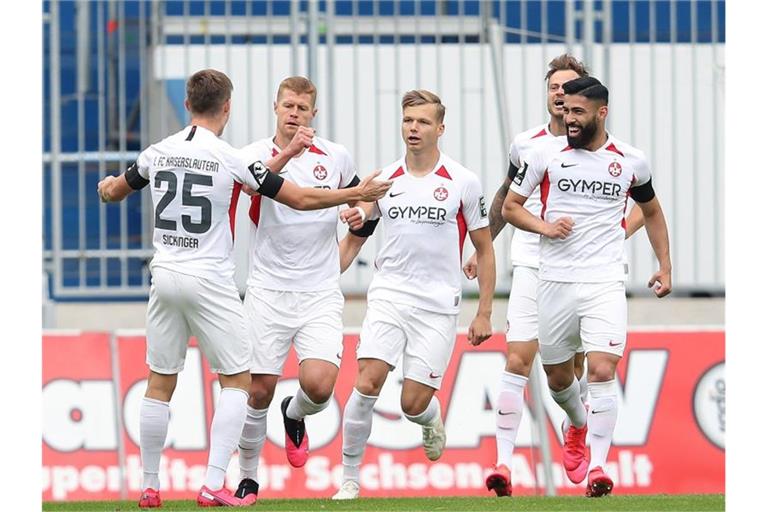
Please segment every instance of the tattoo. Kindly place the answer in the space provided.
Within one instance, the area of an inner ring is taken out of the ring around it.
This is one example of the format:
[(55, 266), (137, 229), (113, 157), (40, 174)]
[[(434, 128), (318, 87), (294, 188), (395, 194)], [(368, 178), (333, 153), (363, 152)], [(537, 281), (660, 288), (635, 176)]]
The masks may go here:
[(501, 187), (497, 191), (495, 195), (491, 206), (489, 218), (489, 223), (492, 239), (494, 240), (507, 224), (503, 218), (501, 213), (503, 204), (512, 181), (508, 176)]

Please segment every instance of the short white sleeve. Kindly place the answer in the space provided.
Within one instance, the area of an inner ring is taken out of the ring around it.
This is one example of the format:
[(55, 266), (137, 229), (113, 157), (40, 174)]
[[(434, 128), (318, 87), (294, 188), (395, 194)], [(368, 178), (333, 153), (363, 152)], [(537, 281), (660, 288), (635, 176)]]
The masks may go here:
[(534, 190), (539, 186), (543, 179), (547, 163), (543, 153), (539, 151), (535, 151), (530, 153), (527, 161), (521, 162), (521, 166), (518, 171), (510, 186), (510, 190), (525, 197), (530, 197)]
[(141, 152), (136, 161), (137, 170), (140, 176), (146, 180), (150, 179), (149, 178), (149, 172), (150, 166), (152, 162), (152, 156), (153, 150), (151, 146), (150, 147)]
[(479, 180), (474, 174), (465, 183), (462, 193), (462, 209), (468, 230), (472, 231), (486, 227), (489, 225), (487, 209)]
[(508, 155), (510, 163), (515, 167), (519, 169), (520, 167), (519, 150), (517, 144), (513, 141), (510, 146)]
[(632, 157), (634, 171), (635, 181), (632, 186), (635, 187), (643, 185), (647, 183), (651, 180), (651, 173), (645, 153), (640, 152), (639, 154)]
[(341, 188), (347, 188), (358, 174), (351, 156), (349, 152), (344, 147), (340, 147), (339, 154), (338, 152), (339, 158), (338, 163), (341, 176)]

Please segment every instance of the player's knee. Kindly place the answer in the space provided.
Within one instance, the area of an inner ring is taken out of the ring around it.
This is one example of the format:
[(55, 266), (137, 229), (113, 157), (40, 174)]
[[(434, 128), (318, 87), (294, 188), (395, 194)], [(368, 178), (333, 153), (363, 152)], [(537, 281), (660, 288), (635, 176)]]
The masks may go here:
[(425, 411), (431, 398), (426, 400), (422, 397), (416, 396), (417, 397), (411, 396), (407, 397), (403, 396), (401, 399), (401, 408), (404, 413), (410, 416), (416, 416)]
[(355, 387), (360, 394), (367, 396), (377, 396), (380, 394), (383, 383), (380, 383), (375, 379), (369, 376), (363, 375), (359, 375)]
[(557, 392), (565, 390), (573, 383), (574, 377), (573, 372), (558, 371), (552, 371), (547, 373), (548, 387), (553, 391)]
[(310, 384), (301, 383), (302, 390), (311, 401), (317, 404), (321, 404), (327, 402), (331, 397), (333, 393), (334, 384), (333, 380), (324, 379), (322, 382), (314, 382)]
[(608, 362), (603, 362), (595, 364), (590, 364), (588, 367), (588, 382), (605, 382), (614, 379), (615, 375), (615, 365)]
[(252, 381), (250, 386), (248, 404), (255, 409), (264, 409), (269, 407), (274, 395), (275, 388), (257, 380)]
[(533, 361), (528, 361), (520, 355), (515, 353), (508, 354), (506, 366), (505, 370), (508, 372), (523, 376), (528, 376), (530, 373), (530, 369)]

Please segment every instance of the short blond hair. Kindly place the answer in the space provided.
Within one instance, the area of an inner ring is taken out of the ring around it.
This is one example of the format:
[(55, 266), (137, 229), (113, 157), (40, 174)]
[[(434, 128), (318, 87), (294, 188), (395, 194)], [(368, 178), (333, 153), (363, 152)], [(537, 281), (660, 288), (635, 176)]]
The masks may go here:
[(445, 107), (441, 102), (440, 97), (427, 90), (421, 89), (419, 90), (412, 90), (405, 93), (402, 99), (401, 105), (403, 110), (407, 107), (420, 106), (420, 105), (431, 104), (435, 105), (437, 114), (437, 121), (442, 124), (445, 114)]
[(277, 93), (278, 100), (285, 89), (289, 90), (297, 94), (310, 94), (313, 108), (316, 102), (317, 90), (314, 84), (308, 78), (301, 76), (293, 76), (284, 79), (279, 85)]

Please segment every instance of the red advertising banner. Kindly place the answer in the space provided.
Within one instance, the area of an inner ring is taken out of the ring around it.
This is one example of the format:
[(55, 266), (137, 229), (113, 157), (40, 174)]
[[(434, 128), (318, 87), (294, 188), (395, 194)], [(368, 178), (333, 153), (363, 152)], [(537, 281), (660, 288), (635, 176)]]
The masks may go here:
[[(724, 331), (630, 332), (627, 352), (619, 367), (619, 417), (606, 471), (614, 478), (616, 494), (699, 493), (723, 493), (725, 485), (724, 427), (725, 422)], [(116, 364), (111, 366), (110, 337), (106, 334), (45, 335), (43, 342), (43, 500), (118, 499), (123, 482), (130, 497), (138, 494), (141, 481), (139, 449), (139, 406), (146, 387), (145, 343), (144, 336), (117, 336)], [(503, 336), (498, 334), (480, 347), (471, 347), (463, 335), (457, 338), (456, 349), (439, 393), (447, 434), (447, 448), (439, 461), (431, 464), (422, 452), (420, 427), (407, 421), (400, 411), (401, 373), (392, 372), (375, 407), (374, 424), (361, 471), (362, 496), (485, 495), (484, 476), (496, 460), (494, 406), (505, 358)], [(334, 399), (326, 410), (306, 420), (311, 453), (305, 468), (294, 470), (285, 459), (279, 404), (283, 397), (294, 393), (298, 385), (296, 356), (291, 353), (268, 416), (268, 436), (259, 470), (260, 496), (267, 498), (330, 497), (341, 483), (341, 423), (343, 408), (354, 384), (357, 367), (354, 351), (358, 335), (348, 335)], [(191, 499), (202, 485), (206, 464), (210, 421), (219, 384), (193, 342), (171, 404), (172, 417), (161, 467), (162, 492), (165, 499)], [(515, 495), (541, 494), (544, 480), (540, 443), (529, 405), (520, 426), (512, 471)], [(564, 415), (544, 389), (543, 397), (554, 478), (558, 494), (581, 494), (584, 486), (569, 483), (560, 464), (561, 444), (560, 426)], [(236, 455), (229, 467), (228, 485), (235, 487), (239, 479)], [(122, 440), (124, 463), (121, 470), (118, 440)]]

